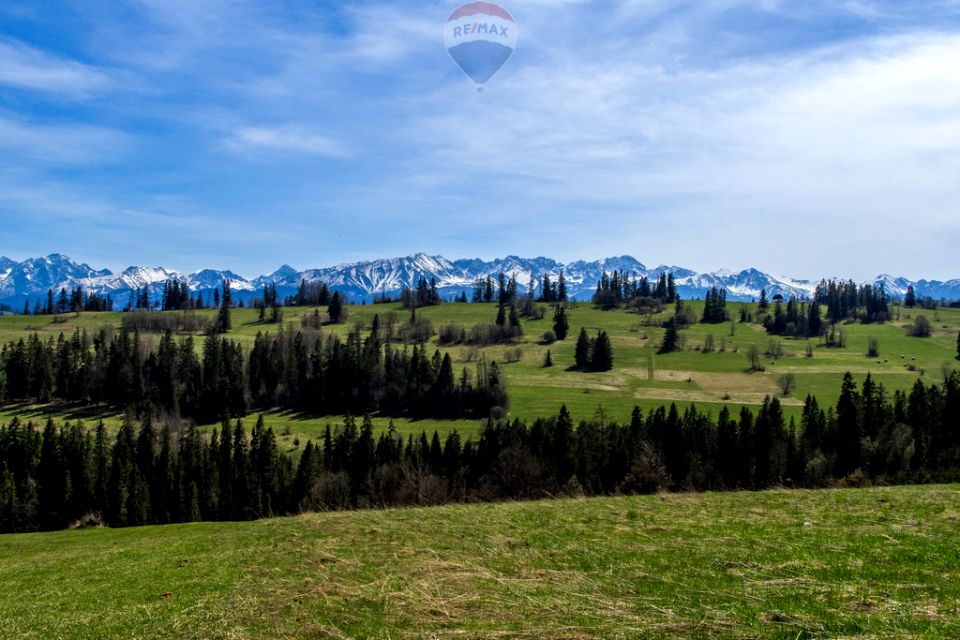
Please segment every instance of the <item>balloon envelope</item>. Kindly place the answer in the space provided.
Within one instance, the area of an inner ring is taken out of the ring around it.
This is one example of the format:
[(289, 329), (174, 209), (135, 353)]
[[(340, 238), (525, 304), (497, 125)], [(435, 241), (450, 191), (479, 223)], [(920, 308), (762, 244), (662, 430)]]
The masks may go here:
[(444, 29), (444, 41), (449, 54), (469, 78), (479, 85), (486, 83), (506, 62), (512, 55), (517, 43), (517, 33), (516, 24), (510, 13), (504, 8), (490, 2), (471, 2), (460, 7), (451, 14)]

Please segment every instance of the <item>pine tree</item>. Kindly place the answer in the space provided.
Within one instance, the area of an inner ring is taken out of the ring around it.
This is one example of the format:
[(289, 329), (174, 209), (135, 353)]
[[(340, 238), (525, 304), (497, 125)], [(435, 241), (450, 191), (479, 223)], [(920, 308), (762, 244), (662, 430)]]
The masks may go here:
[(914, 308), (917, 304), (917, 300), (915, 292), (913, 285), (909, 285), (906, 292), (904, 300), (904, 306), (908, 308)]
[(610, 371), (613, 367), (613, 352), (611, 343), (607, 333), (601, 330), (598, 335), (593, 345), (590, 368), (596, 371)]
[(667, 300), (670, 304), (678, 301), (679, 297), (676, 289), (675, 280), (673, 273), (672, 272), (668, 274), (667, 285)]
[(43, 432), (41, 449), (37, 472), (39, 507), (42, 525), (48, 529), (59, 529), (65, 524), (65, 500), (68, 489), (68, 482), (60, 451), (60, 436), (52, 419), (49, 419)]
[(215, 332), (223, 334), (229, 332), (232, 328), (231, 315), (232, 298), (229, 281), (225, 280), (223, 284), (223, 293), (215, 327)]
[(556, 481), (562, 487), (570, 480), (575, 470), (575, 462), (573, 450), (574, 432), (573, 420), (565, 404), (561, 408), (556, 421), (554, 430), (551, 455), (556, 475)]
[(520, 327), (520, 323), (518, 314), (517, 314), (515, 306), (511, 305), (509, 315), (509, 326), (514, 329), (518, 329)]
[(333, 294), (328, 307), (328, 314), (330, 322), (334, 323), (338, 323), (342, 322), (344, 318), (344, 314), (342, 298), (339, 291), (333, 292)]
[(837, 406), (837, 451), (836, 472), (839, 477), (843, 477), (851, 473), (860, 466), (861, 442), (863, 435), (863, 430), (860, 418), (859, 397), (852, 375), (848, 372), (844, 377), (841, 388), (841, 393)]
[(568, 301), (568, 296), (566, 282), (563, 270), (561, 271), (558, 278), (557, 291), (557, 302), (564, 303)]
[(658, 353), (665, 354), (677, 351), (679, 347), (679, 335), (677, 330), (675, 321), (672, 318), (667, 324), (665, 333)]
[(576, 367), (580, 369), (589, 369), (591, 362), (591, 348), (590, 341), (585, 328), (581, 328), (576, 345), (575, 352), (575, 359)]
[(553, 330), (557, 340), (565, 340), (569, 332), (569, 323), (566, 315), (565, 306), (561, 303), (556, 306), (554, 314), (553, 325)]

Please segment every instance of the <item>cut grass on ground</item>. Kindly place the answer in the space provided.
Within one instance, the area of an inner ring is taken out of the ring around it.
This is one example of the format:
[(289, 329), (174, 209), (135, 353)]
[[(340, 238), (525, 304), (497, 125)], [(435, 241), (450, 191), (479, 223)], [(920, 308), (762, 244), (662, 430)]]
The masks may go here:
[(246, 523), (208, 523), (120, 530), (95, 529), (0, 537), (0, 636), (20, 639), (157, 638), (641, 638), (960, 638), (960, 486), (852, 490), (669, 495), (324, 514)]

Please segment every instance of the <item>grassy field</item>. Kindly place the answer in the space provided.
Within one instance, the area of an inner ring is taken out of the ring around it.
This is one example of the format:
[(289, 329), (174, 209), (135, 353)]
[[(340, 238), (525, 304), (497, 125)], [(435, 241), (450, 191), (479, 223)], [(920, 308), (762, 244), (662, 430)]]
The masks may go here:
[[(570, 311), (571, 336), (565, 341), (548, 346), (539, 343), (541, 335), (553, 326), (550, 313), (541, 321), (524, 321), (523, 360), (502, 366), (508, 379), (512, 416), (528, 419), (555, 414), (562, 403), (567, 405), (576, 420), (589, 419), (601, 410), (607, 419), (626, 420), (635, 404), (647, 410), (672, 401), (718, 411), (724, 405), (759, 405), (765, 396), (779, 394), (778, 379), (786, 373), (796, 376), (796, 391), (782, 399), (788, 416), (797, 416), (804, 397), (812, 393), (824, 404), (834, 404), (844, 372), (851, 371), (860, 382), (869, 372), (891, 390), (909, 389), (919, 376), (932, 381), (941, 379), (944, 367), (956, 368), (956, 338), (960, 327), (960, 310), (901, 310), (899, 320), (881, 325), (846, 324), (847, 347), (832, 350), (813, 340), (813, 358), (806, 358), (807, 340), (779, 339), (786, 357), (763, 360), (766, 372), (748, 373), (745, 352), (751, 344), (766, 352), (772, 339), (756, 324), (696, 325), (685, 331), (687, 350), (667, 355), (656, 355), (664, 331), (658, 326), (647, 326), (645, 317), (625, 311), (601, 311), (583, 303)], [(92, 313), (65, 317), (65, 323), (53, 323), (50, 317), (0, 317), (0, 341), (6, 342), (36, 332), (49, 337), (72, 332), (77, 326), (93, 330), (106, 324), (120, 326), (121, 313)], [(601, 327), (610, 334), (615, 353), (615, 369), (607, 373), (586, 373), (567, 370), (573, 364), (575, 338), (582, 326), (593, 334)], [(467, 326), (494, 321), (496, 314), (495, 304), (446, 305), (418, 310), (419, 316), (429, 318), (437, 330), (442, 324), (458, 323)], [(284, 412), (268, 413), (267, 424), (279, 432), (290, 432), (289, 441), (318, 437), (327, 423), (339, 418), (302, 416)], [(395, 305), (350, 306), (348, 323), (323, 330), (344, 335), (356, 322), (368, 327), (375, 314), (395, 313), (403, 321), (409, 314)], [(479, 421), (395, 421), (399, 431), (406, 433), (458, 430), (468, 435), (478, 431)], [(235, 309), (231, 337), (251, 344), (259, 331), (275, 331), (276, 325), (259, 324), (254, 309)], [(917, 314), (925, 314), (934, 326), (934, 335), (926, 340), (908, 337), (905, 329)], [(56, 408), (0, 407), (0, 420), (13, 415), (56, 415)], [(313, 313), (314, 309), (285, 308), (284, 323), (299, 328), (301, 315)], [(507, 346), (490, 346), (481, 350), (485, 358), (503, 363)], [(467, 347), (449, 347), (457, 367), (470, 366)], [(881, 358), (866, 358), (870, 337), (879, 340)], [(719, 351), (707, 354), (698, 350), (711, 334)], [(548, 347), (556, 365), (550, 369), (541, 366)], [(688, 302), (699, 315), (702, 302)], [(732, 302), (728, 309), (735, 315), (740, 305)], [(388, 420), (377, 419), (377, 427), (386, 428)]]
[(960, 638), (960, 486), (821, 491), (669, 495), (324, 514), (246, 523), (210, 523), (118, 530), (94, 529), (0, 537), (0, 637), (21, 639), (166, 638), (711, 638)]

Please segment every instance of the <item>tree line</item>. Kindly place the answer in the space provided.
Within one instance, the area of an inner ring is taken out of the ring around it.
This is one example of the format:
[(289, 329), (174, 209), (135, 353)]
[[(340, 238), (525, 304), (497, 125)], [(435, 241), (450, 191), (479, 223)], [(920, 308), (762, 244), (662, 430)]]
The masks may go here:
[(831, 322), (836, 323), (847, 320), (858, 320), (864, 323), (886, 322), (890, 319), (889, 304), (889, 297), (883, 285), (877, 286), (870, 284), (859, 286), (852, 281), (841, 281), (831, 280), (821, 282), (816, 289), (814, 299), (817, 303), (826, 307), (827, 317)]
[(611, 274), (603, 271), (592, 299), (593, 304), (603, 309), (613, 309), (627, 304), (640, 307), (652, 307), (656, 301), (659, 305), (672, 304), (679, 300), (673, 273), (661, 273), (656, 283), (652, 283), (645, 275), (637, 279), (622, 271), (615, 271)]
[(319, 413), (380, 412), (390, 415), (445, 417), (486, 416), (493, 406), (508, 407), (505, 379), (495, 363), (477, 362), (475, 374), (464, 368), (458, 375), (448, 354), (427, 354), (427, 347), (395, 348), (376, 318), (370, 334), (363, 337), (358, 327), (343, 340), (311, 330), (280, 329), (272, 334), (259, 333), (251, 350), (225, 337), (210, 335), (198, 355), (193, 336), (178, 338), (168, 331), (153, 346), (136, 331), (104, 329), (92, 334), (79, 329), (70, 337), (43, 340), (36, 334), (0, 347), (0, 400), (46, 402), (54, 399), (87, 403), (102, 403), (140, 415), (158, 413), (208, 422), (245, 415), (251, 407), (282, 407)]
[(84, 290), (81, 285), (68, 290), (62, 287), (55, 297), (53, 290), (49, 288), (44, 304), (38, 299), (31, 310), (29, 299), (24, 302), (23, 315), (53, 315), (69, 313), (90, 312), (99, 312), (112, 311), (114, 306), (113, 299), (109, 294), (105, 295), (90, 293)]
[(726, 407), (715, 417), (696, 408), (661, 407), (645, 415), (636, 407), (627, 423), (608, 422), (600, 416), (576, 426), (565, 406), (558, 415), (532, 422), (489, 419), (475, 443), (453, 432), (443, 442), (438, 434), (402, 437), (391, 427), (377, 437), (369, 417), (360, 426), (350, 417), (335, 429), (328, 425), (320, 441), (307, 443), (295, 456), (279, 453), (275, 433), (260, 420), (249, 434), (239, 419), (207, 434), (192, 427), (175, 430), (146, 417), (138, 431), (130, 419), (111, 437), (101, 423), (91, 434), (79, 422), (58, 427), (50, 420), (42, 430), (16, 419), (0, 429), (0, 532), (61, 528), (77, 520), (100, 521), (113, 526), (205, 520), (242, 520), (315, 510), (438, 504), (453, 501), (523, 499), (576, 494), (597, 495), (645, 493), (662, 490), (752, 490), (777, 486), (809, 487), (958, 480), (960, 471), (960, 373), (955, 372), (940, 385), (917, 382), (909, 393), (889, 393), (869, 376), (859, 388), (847, 373), (836, 405), (825, 409), (808, 396), (799, 424), (785, 419), (779, 400), (768, 397), (759, 409), (742, 408), (736, 416)]

